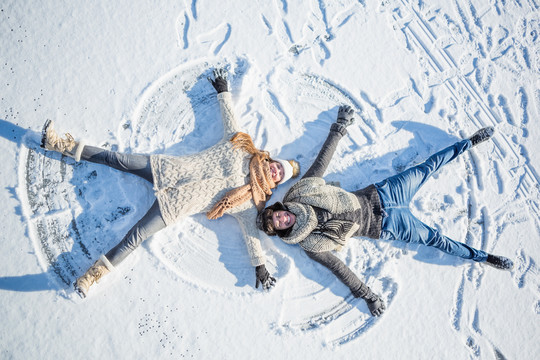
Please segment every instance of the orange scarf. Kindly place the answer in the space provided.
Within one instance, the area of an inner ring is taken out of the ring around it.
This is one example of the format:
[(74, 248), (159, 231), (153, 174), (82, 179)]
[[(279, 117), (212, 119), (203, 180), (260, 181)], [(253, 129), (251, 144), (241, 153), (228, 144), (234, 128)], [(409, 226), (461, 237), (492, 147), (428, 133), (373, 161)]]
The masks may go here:
[(268, 152), (258, 150), (255, 146), (250, 136), (246, 133), (238, 132), (231, 139), (234, 148), (245, 151), (252, 155), (249, 166), (250, 172), (250, 183), (236, 188), (226, 193), (224, 197), (216, 203), (206, 215), (208, 219), (216, 219), (222, 216), (227, 210), (237, 206), (252, 198), (258, 211), (263, 209), (267, 199), (272, 193), (271, 189), (275, 188), (276, 184), (272, 180), (269, 166), (270, 160)]

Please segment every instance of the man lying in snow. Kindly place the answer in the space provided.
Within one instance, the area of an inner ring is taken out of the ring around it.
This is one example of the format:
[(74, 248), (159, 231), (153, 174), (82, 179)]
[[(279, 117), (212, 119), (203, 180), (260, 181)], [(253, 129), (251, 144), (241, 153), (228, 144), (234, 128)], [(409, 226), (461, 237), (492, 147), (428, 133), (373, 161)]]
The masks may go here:
[(274, 285), (275, 280), (265, 268), (265, 259), (259, 240), (259, 231), (256, 226), (257, 211), (263, 209), (268, 198), (276, 186), (299, 174), (299, 166), (295, 160), (287, 160), (271, 159), (268, 152), (256, 149), (250, 136), (240, 131), (233, 109), (224, 69), (214, 70), (214, 80), (208, 78), (216, 90), (224, 127), (224, 136), (220, 142), (200, 153), (186, 156), (124, 154), (86, 145), (82, 142), (75, 142), (72, 136), (68, 134), (66, 139), (59, 138), (50, 119), (45, 124), (42, 136), (42, 147), (71, 157), (105, 165), (141, 177), (153, 184), (157, 198), (149, 210), (125, 236), (120, 242), (86, 271), (74, 284), (76, 291), (85, 298), (91, 285), (110, 271), (121, 262), (147, 238), (169, 225), (173, 224), (182, 217), (205, 212), (209, 219), (216, 219), (226, 214), (234, 216), (241, 225), (252, 265), (255, 267), (256, 287), (262, 284), (262, 288), (267, 289)]
[(433, 246), (449, 254), (485, 263), (500, 269), (509, 270), (513, 267), (512, 261), (505, 257), (492, 255), (459, 242), (452, 240), (418, 220), (410, 211), (409, 204), (414, 195), (433, 173), (465, 151), (490, 138), (495, 130), (491, 127), (481, 129), (468, 139), (456, 143), (431, 156), (423, 163), (382, 181), (351, 193), (338, 187), (327, 184), (322, 178), (340, 139), (347, 133), (346, 127), (352, 123), (354, 111), (348, 106), (340, 106), (336, 123), (332, 124), (329, 134), (314, 163), (299, 182), (292, 186), (285, 196), (282, 203), (278, 202), (259, 213), (257, 220), (258, 227), (269, 235), (277, 235), (287, 244), (299, 244), (306, 252), (308, 256), (331, 270), (343, 283), (349, 287), (353, 295), (365, 299), (372, 315), (377, 316), (381, 315), (385, 309), (384, 301), (366, 285), (340, 260), (331, 251), (340, 249), (351, 236), (362, 236), (374, 239), (396, 240)]

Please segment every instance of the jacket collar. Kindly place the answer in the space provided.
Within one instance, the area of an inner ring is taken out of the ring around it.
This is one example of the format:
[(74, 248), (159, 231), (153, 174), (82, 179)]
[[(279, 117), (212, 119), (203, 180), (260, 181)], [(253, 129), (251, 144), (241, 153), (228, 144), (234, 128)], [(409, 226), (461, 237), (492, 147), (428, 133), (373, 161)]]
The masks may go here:
[(284, 204), (288, 209), (291, 212), (296, 216), (296, 220), (291, 232), (287, 237), (280, 238), (285, 242), (289, 244), (296, 244), (303, 240), (314, 230), (318, 223), (317, 217), (315, 211), (312, 206), (299, 203), (295, 202), (285, 202)]

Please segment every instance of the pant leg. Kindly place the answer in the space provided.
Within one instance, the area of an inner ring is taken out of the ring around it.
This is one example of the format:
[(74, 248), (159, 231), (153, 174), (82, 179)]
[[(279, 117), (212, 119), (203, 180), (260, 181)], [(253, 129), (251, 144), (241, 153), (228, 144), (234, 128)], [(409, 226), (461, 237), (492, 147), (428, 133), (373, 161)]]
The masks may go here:
[(402, 208), (386, 209), (386, 215), (383, 219), (381, 238), (389, 240), (393, 239), (404, 241), (410, 243), (419, 243), (428, 246), (434, 247), (448, 254), (475, 261), (482, 262), (487, 259), (487, 253), (482, 250), (475, 249), (463, 243), (455, 241), (443, 235), (438, 231), (428, 226), (415, 217), (409, 209)]
[(162, 217), (157, 199), (148, 211), (128, 232), (122, 240), (105, 255), (108, 260), (116, 267), (121, 262), (146, 239), (167, 226), (166, 225)]
[(105, 165), (121, 171), (136, 175), (152, 183), (153, 183), (153, 178), (150, 163), (150, 158), (148, 155), (134, 154), (126, 154), (107, 150), (96, 147), (86, 145), (81, 155), (81, 159), (95, 163)]
[(397, 207), (403, 206), (407, 207), (412, 198), (429, 177), (443, 166), (471, 147), (471, 140), (465, 139), (446, 148), (429, 157), (426, 161), (403, 172), (394, 176), (388, 178), (376, 184), (377, 190), (384, 208)]

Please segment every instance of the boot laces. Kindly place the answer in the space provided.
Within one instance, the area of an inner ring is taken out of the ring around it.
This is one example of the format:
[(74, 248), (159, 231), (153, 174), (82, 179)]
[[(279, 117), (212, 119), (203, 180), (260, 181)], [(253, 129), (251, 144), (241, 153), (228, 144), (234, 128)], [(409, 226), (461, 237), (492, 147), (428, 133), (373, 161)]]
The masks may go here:
[(79, 279), (77, 281), (78, 286), (84, 288), (86, 291), (93, 283), (97, 282), (106, 274), (107, 270), (105, 266), (101, 265), (95, 264)]
[(106, 267), (102, 265), (95, 265), (90, 269), (90, 273), (92, 277), (92, 283), (94, 282), (98, 282), (105, 274), (107, 271)]
[(52, 129), (47, 130), (47, 139), (51, 147), (56, 150), (63, 153), (67, 151), (71, 151), (75, 145), (75, 141), (72, 135), (68, 133), (65, 134), (66, 138), (62, 138), (56, 134), (56, 132)]

